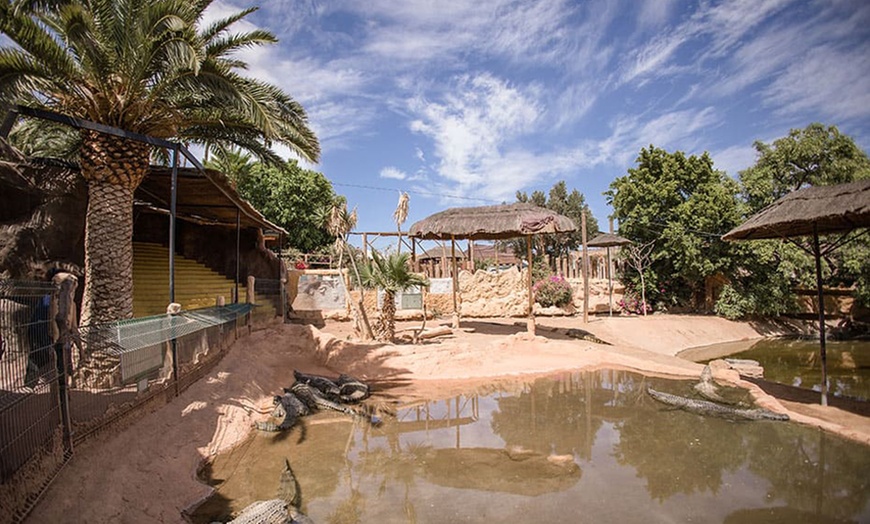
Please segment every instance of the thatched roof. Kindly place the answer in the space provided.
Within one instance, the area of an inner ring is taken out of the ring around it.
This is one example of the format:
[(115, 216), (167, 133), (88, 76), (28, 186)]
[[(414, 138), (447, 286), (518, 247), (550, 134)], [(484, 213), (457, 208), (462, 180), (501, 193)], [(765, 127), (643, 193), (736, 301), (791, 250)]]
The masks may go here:
[[(417, 255), (418, 260), (442, 259), (442, 258), (450, 260), (452, 256), (451, 248), (446, 246), (438, 246), (427, 249), (423, 249), (421, 253)], [(466, 258), (464, 251), (457, 246), (455, 251), (456, 259), (461, 260)]]
[(751, 217), (743, 224), (723, 235), (724, 240), (745, 240), (795, 237), (812, 235), (815, 223), (819, 234), (845, 232), (860, 228), (870, 227), (870, 179), (850, 183), (827, 186), (814, 186), (795, 191), (777, 200)]
[(618, 235), (609, 233), (604, 233), (598, 235), (587, 243), (588, 247), (613, 247), (631, 244), (631, 241)]
[(569, 232), (577, 230), (570, 218), (528, 203), (517, 203), (504, 205), (452, 208), (432, 215), (413, 224), (409, 230), (409, 235), (420, 239), (437, 240), (462, 239), (483, 240), (508, 239), (532, 234)]

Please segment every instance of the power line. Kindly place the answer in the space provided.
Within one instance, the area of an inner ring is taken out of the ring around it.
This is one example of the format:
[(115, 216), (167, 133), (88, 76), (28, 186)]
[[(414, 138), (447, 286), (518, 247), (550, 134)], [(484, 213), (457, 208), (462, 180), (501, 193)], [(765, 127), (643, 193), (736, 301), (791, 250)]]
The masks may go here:
[[(477, 197), (472, 197), (425, 191), (417, 190), (408, 190), (407, 193), (413, 194), (447, 198), (465, 200), (493, 203), (500, 204), (504, 202), (500, 201)], [(355, 188), (389, 192), (394, 193), (398, 191), (405, 191), (400, 189), (346, 183), (332, 182), (332, 184), (336, 186), (351, 187)]]

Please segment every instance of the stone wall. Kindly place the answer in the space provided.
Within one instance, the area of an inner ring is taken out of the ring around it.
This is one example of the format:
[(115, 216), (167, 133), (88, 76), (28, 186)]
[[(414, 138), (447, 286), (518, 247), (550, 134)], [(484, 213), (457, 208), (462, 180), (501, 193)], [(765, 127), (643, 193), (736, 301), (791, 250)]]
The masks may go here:
[[(473, 273), (465, 270), (459, 272), (459, 301), (461, 316), (466, 317), (523, 317), (527, 315), (528, 300), (527, 283), (527, 273), (514, 267), (507, 270), (498, 272), (477, 271)], [(449, 285), (432, 286), (442, 292), (426, 293), (426, 305), (428, 313), (437, 317), (448, 317), (454, 312), (452, 292), (447, 291)], [(542, 308), (536, 304), (535, 313), (543, 315), (560, 315), (582, 313), (583, 307), (583, 279), (568, 279), (574, 291), (574, 305), (566, 308)], [(590, 313), (608, 313), (608, 281), (604, 279), (590, 279)], [(364, 304), (369, 316), (377, 313), (377, 293), (373, 290), (366, 290)], [(613, 301), (615, 314), (619, 312), (618, 303), (623, 297), (624, 286), (615, 281)], [(422, 312), (418, 310), (398, 310), (397, 318), (419, 318)], [(351, 291), (352, 300), (356, 301), (359, 297), (359, 290), (355, 289)], [(294, 296), (294, 290), (289, 289), (288, 296)], [(289, 281), (291, 288), (295, 279), (290, 277)], [(330, 312), (329, 318), (337, 318), (334, 313)]]

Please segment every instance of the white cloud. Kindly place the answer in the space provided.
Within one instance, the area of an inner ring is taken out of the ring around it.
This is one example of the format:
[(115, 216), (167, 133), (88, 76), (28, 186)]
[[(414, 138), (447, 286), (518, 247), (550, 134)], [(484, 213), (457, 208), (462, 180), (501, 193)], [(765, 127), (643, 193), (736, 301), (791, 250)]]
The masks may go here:
[(532, 132), (536, 129), (538, 118), (542, 110), (537, 99), (537, 89), (533, 87), (522, 90), (490, 75), (483, 74), (472, 77), (465, 76), (457, 79), (455, 87), (443, 102), (432, 102), (418, 98), (410, 101), (409, 108), (417, 117), (409, 124), (412, 131), (426, 136), (434, 141), (436, 155), (439, 159), (438, 172), (439, 176), (464, 186), (473, 187), (502, 184), (503, 180), (493, 180), (492, 164), (502, 157), (506, 148), (513, 146), (513, 140)]
[(675, 5), (675, 0), (643, 0), (635, 3), (635, 5), (640, 4), (640, 6), (637, 10), (637, 25), (642, 30), (657, 29), (664, 25), (670, 18), (671, 13)]
[(722, 150), (710, 153), (714, 163), (714, 168), (724, 171), (731, 177), (736, 179), (741, 171), (746, 169), (754, 165), (757, 159), (757, 151), (752, 145), (744, 146), (740, 146), (732, 146)]
[(421, 148), (417, 147), (416, 149), (415, 147), (415, 157), (421, 162), (425, 162), (425, 157), (424, 153)]
[(407, 174), (397, 168), (390, 166), (382, 168), (379, 175), (382, 178), (400, 180), (404, 180), (407, 178)]
[(810, 50), (802, 60), (791, 63), (782, 75), (775, 79), (762, 93), (766, 104), (774, 107), (778, 114), (790, 115), (805, 112), (815, 112), (837, 121), (843, 121), (853, 119), (864, 119), (870, 116), (870, 56), (865, 49), (857, 49), (850, 52), (843, 52), (831, 46), (821, 46)]
[[(712, 7), (702, 5), (692, 17), (670, 30), (662, 32), (643, 46), (636, 49), (628, 54), (623, 66), (622, 82), (627, 83), (638, 78), (666, 76), (698, 65), (709, 59), (721, 56), (740, 44), (750, 32), (794, 0), (773, 0), (762, 2), (754, 0), (735, 0), (721, 3)], [(699, 55), (695, 48), (687, 50), (688, 56), (682, 65), (674, 63), (680, 48), (690, 48), (690, 43), (703, 50)], [(709, 44), (703, 39), (710, 39)]]

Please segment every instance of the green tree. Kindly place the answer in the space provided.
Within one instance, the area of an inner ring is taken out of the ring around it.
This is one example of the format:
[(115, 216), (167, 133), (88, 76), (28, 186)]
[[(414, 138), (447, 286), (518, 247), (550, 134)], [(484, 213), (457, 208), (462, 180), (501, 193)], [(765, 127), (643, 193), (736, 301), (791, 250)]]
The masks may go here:
[[(247, 65), (236, 56), (238, 50), (276, 42), (275, 36), (263, 30), (232, 33), (230, 28), (256, 9), (247, 9), (204, 26), (201, 19), (211, 0), (59, 0), (42, 2), (0, 2), (0, 30), (16, 45), (0, 48), (0, 100), (45, 109), (150, 136), (190, 143), (236, 145), (267, 160), (279, 161), (270, 144), (284, 144), (305, 158), (316, 161), (320, 152), (317, 138), (308, 126), (304, 108), (277, 87), (239, 74)], [(147, 144), (88, 130), (81, 130), (79, 157), (82, 175), (88, 183), (89, 195), (85, 237), (85, 275), (82, 323), (105, 322), (132, 316), (132, 256), (133, 194), (149, 168), (153, 148)]]
[[(620, 224), (620, 234), (640, 245), (655, 243), (644, 273), (647, 299), (652, 304), (664, 305), (697, 306), (704, 294), (706, 278), (719, 273), (729, 274), (736, 248), (733, 244), (721, 241), (719, 237), (741, 222), (741, 211), (737, 183), (722, 172), (715, 169), (709, 154), (687, 156), (679, 151), (672, 153), (652, 146), (641, 150), (636, 162), (638, 167), (629, 169), (627, 175), (614, 180), (605, 194)], [(638, 289), (635, 277), (630, 272), (623, 276), (629, 286)]]
[(791, 129), (788, 136), (776, 140), (770, 145), (760, 141), (753, 143), (758, 155), (756, 164), (740, 173), (741, 189), (748, 206), (748, 213), (752, 214), (792, 191), (809, 186), (845, 183), (870, 177), (870, 160), (848, 135), (842, 135), (834, 125), (826, 127), (819, 123), (812, 123), (804, 129)]
[[(549, 255), (553, 264), (557, 258), (579, 248), (582, 242), (582, 233), (581, 229), (582, 214), (586, 212), (587, 226), (587, 235), (590, 240), (599, 233), (597, 221), (590, 211), (583, 194), (575, 189), (568, 193), (565, 181), (559, 181), (550, 189), (548, 197), (542, 191), (536, 190), (530, 195), (524, 192), (518, 191), (516, 195), (517, 202), (530, 203), (548, 209), (572, 219), (577, 228), (576, 232), (547, 235), (536, 235), (535, 239), (542, 254)], [(512, 243), (512, 248), (516, 255), (522, 259), (526, 257), (526, 241), (522, 239)]]
[(391, 253), (386, 256), (381, 255), (377, 250), (372, 250), (372, 259), (365, 264), (360, 270), (363, 285), (370, 288), (383, 290), (384, 292), (380, 318), (376, 330), (376, 337), (382, 341), (392, 341), (395, 335), (395, 315), (396, 311), (395, 300), (396, 293), (404, 291), (416, 286), (428, 286), (429, 282), (424, 276), (411, 272), (409, 265), (410, 253)]
[(288, 246), (309, 253), (327, 248), (336, 238), (325, 229), (319, 210), (330, 207), (337, 197), (329, 180), (320, 172), (301, 168), (294, 159), (278, 166), (259, 163), (254, 165), (250, 175), (240, 180), (238, 187), (240, 194), (260, 211), (271, 221), (291, 232), (287, 239)]

